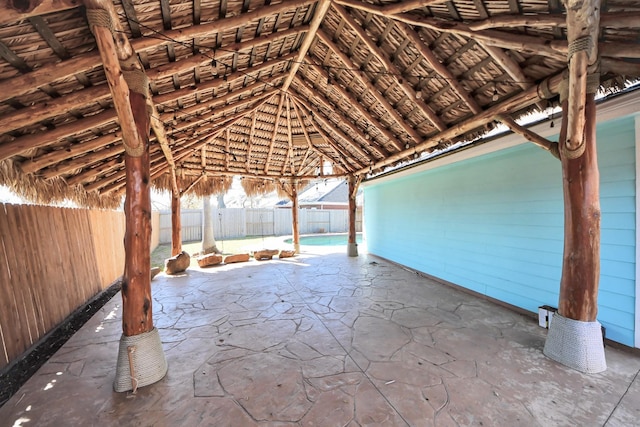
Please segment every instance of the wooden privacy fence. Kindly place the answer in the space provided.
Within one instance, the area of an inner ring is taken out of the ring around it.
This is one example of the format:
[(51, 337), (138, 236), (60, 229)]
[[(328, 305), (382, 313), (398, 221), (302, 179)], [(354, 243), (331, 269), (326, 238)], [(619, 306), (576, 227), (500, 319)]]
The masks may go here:
[(8, 365), (84, 303), (106, 288), (122, 275), (124, 263), (124, 216), (121, 212), (84, 210), (41, 206), (0, 204), (0, 371)]
[[(287, 235), (292, 233), (292, 213), (290, 209), (256, 208), (212, 208), (212, 217), (214, 228), (214, 235), (217, 240), (240, 238), (248, 236), (258, 236)], [(342, 233), (348, 231), (348, 211), (340, 209), (299, 209), (299, 229), (301, 234), (326, 233)], [(202, 210), (183, 210), (181, 211), (182, 241), (196, 241), (202, 239)], [(160, 211), (160, 243), (171, 243), (171, 211)], [(356, 231), (362, 231), (362, 212), (359, 207), (356, 214)]]

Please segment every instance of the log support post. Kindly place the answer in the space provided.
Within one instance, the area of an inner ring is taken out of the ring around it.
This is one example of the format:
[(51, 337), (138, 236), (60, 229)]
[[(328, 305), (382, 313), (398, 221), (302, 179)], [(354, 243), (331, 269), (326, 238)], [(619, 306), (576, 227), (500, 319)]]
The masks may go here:
[(596, 148), (596, 109), (594, 97), (599, 85), (598, 64), (596, 46), (599, 9), (599, 0), (578, 1), (566, 0), (569, 46), (569, 77), (561, 91), (563, 118), (559, 142), (562, 171), (564, 202), (564, 250), (558, 313), (551, 323), (543, 354), (561, 363), (585, 373), (596, 373), (606, 370), (606, 364), (601, 326), (597, 320), (597, 299), (600, 271), (600, 224), (599, 177)]
[(155, 383), (164, 377), (167, 371), (167, 365), (157, 329), (153, 325), (150, 274), (151, 212), (150, 192), (149, 145), (151, 101), (146, 76), (121, 27), (112, 3), (104, 0), (85, 0), (88, 21), (96, 40), (121, 128), (125, 154), (126, 184), (126, 195), (124, 207), (126, 226), (124, 242), (125, 250), (125, 263), (122, 281), (123, 310), (122, 315), (123, 333), (120, 340), (114, 387), (115, 392), (134, 391), (139, 387)]
[(179, 255), (182, 251), (181, 221), (181, 216), (180, 201), (181, 197), (180, 193), (172, 189), (171, 196), (171, 214), (172, 236), (171, 243), (172, 241), (172, 256)]
[(356, 237), (356, 196), (360, 180), (353, 175), (349, 175), (347, 179), (348, 181), (348, 209), (349, 213), (348, 216), (349, 220), (348, 243), (347, 252), (348, 256), (353, 257), (358, 256), (357, 242)]
[(300, 246), (299, 223), (299, 216), (298, 195), (297, 180), (292, 180), (291, 185), (292, 214), (292, 239), (294, 247), (295, 253), (300, 253)]

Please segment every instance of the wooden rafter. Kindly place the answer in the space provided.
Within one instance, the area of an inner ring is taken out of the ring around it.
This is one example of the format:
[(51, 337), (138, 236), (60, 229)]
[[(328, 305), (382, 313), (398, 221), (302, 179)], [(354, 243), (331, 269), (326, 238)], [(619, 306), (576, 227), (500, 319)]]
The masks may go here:
[(250, 130), (249, 137), (247, 143), (246, 169), (247, 172), (250, 172), (250, 166), (251, 154), (253, 142), (254, 134), (256, 125), (257, 115), (255, 112), (252, 117), (252, 122)]
[[(331, 89), (338, 92), (338, 94), (349, 102), (350, 107), (354, 108), (365, 118), (367, 122), (388, 140), (396, 149), (401, 150), (404, 148), (402, 144), (393, 133), (386, 128), (378, 119), (374, 118), (372, 114), (358, 101), (354, 95), (344, 89), (339, 85), (332, 85)], [(327, 79), (329, 75), (327, 71), (314, 64), (310, 67), (317, 73), (325, 79)]]
[[(304, 123), (304, 119), (301, 113), (301, 109), (298, 105), (298, 102), (294, 99), (292, 99), (292, 104), (302, 128), (303, 134), (307, 143), (308, 147), (307, 151), (300, 165), (299, 174), (303, 168), (304, 164), (312, 151), (322, 156), (326, 156), (326, 153), (324, 153), (316, 147), (314, 145), (309, 135)], [(348, 167), (343, 164), (344, 167), (348, 169)]]
[[(275, 15), (294, 7), (301, 7), (311, 4), (315, 0), (294, 0), (271, 6), (265, 6), (255, 9), (254, 11), (200, 25), (163, 32), (163, 38), (153, 37), (135, 39), (131, 43), (132, 47), (136, 52), (157, 49), (169, 43), (178, 42), (188, 42), (193, 38), (205, 36), (234, 28), (239, 25), (256, 19), (260, 19)], [(6, 100), (20, 95), (50, 82), (68, 78), (80, 72), (86, 72), (101, 66), (100, 57), (97, 52), (90, 52), (62, 62), (45, 66), (14, 78), (9, 81), (0, 82), (0, 100)]]
[[(409, 126), (406, 121), (373, 84), (373, 83), (366, 78), (360, 76), (359, 73), (354, 73), (355, 78), (365, 86), (369, 94), (377, 100), (390, 115), (393, 120), (416, 142), (420, 141), (421, 138), (417, 131)], [(318, 38), (327, 46), (330, 51), (340, 59), (346, 68), (354, 70), (360, 68), (346, 55), (339, 48), (324, 31), (320, 30), (318, 33)]]
[[(86, 156), (75, 158), (56, 165), (53, 169), (53, 174), (48, 169), (40, 173), (46, 178), (50, 178), (81, 167), (85, 164), (89, 165), (96, 162), (113, 156), (121, 153), (124, 151), (121, 146), (117, 145), (109, 149), (90, 154), (91, 159), (86, 159)], [(180, 148), (174, 155), (174, 163), (178, 161), (187, 151), (191, 152), (194, 146), (201, 147), (202, 141), (207, 141), (212, 138), (210, 132), (206, 132), (205, 136), (179, 144)], [(236, 121), (244, 117), (247, 112), (243, 112), (232, 118), (221, 118), (211, 124), (213, 129), (225, 128)], [(258, 98), (258, 106), (265, 102), (274, 93), (273, 91)], [(219, 112), (223, 114), (230, 112), (241, 106), (237, 105), (227, 106)], [(257, 101), (254, 99), (249, 99), (243, 105)], [(259, 107), (255, 106), (250, 110), (252, 111)], [(170, 164), (167, 164), (165, 170), (169, 168)]]
[[(307, 82), (299, 78), (295, 79), (299, 85), (310, 91), (312, 95), (306, 98), (315, 100), (327, 111), (331, 111), (338, 119), (339, 124), (346, 126), (349, 130), (357, 135), (361, 142), (354, 141), (350, 144), (359, 154), (372, 160), (375, 160), (374, 153), (379, 157), (385, 158), (389, 153), (386, 149), (380, 146), (373, 139), (367, 139), (368, 135), (363, 132), (359, 127), (355, 125), (341, 109), (332, 107), (332, 102), (323, 94), (316, 90)], [(363, 149), (364, 145), (372, 153), (369, 153)], [(304, 105), (309, 107), (308, 103)], [(307, 102), (304, 100), (303, 104)]]
[[(534, 103), (538, 101), (538, 86), (545, 84), (552, 93), (557, 93), (562, 77), (561, 73), (547, 79), (539, 85), (517, 94), (506, 100), (485, 110), (481, 113), (451, 127), (435, 136), (427, 138), (415, 147), (411, 149), (396, 153), (379, 162), (371, 166), (376, 169), (392, 164), (409, 156), (415, 153), (428, 150), (436, 146), (443, 140), (451, 140), (491, 121), (498, 115), (506, 111), (516, 111)], [(364, 168), (356, 172), (356, 174), (365, 174), (369, 172), (371, 168)]]
[[(540, 14), (536, 15), (504, 15), (496, 16), (469, 24), (470, 29), (476, 31), (488, 29), (501, 28), (530, 27), (557, 27), (566, 28), (567, 26), (565, 15), (545, 14)], [(603, 26), (611, 28), (636, 28), (640, 27), (640, 12), (626, 11), (624, 12), (606, 13), (602, 13), (600, 17), (600, 21)]]
[(488, 45), (536, 53), (560, 59), (567, 53), (567, 42), (554, 40), (543, 41), (536, 37), (518, 34), (507, 33), (497, 30), (490, 30), (474, 31), (465, 23), (448, 20), (446, 21), (431, 17), (418, 16), (404, 13), (386, 13), (378, 9), (369, 7), (366, 3), (355, 0), (337, 0), (336, 3), (356, 9), (364, 10), (371, 13), (388, 19), (392, 19), (416, 26), (422, 26), (437, 31), (461, 35)]
[(284, 177), (287, 165), (290, 167), (291, 175), (296, 175), (293, 153), (292, 129), (291, 122), (291, 105), (289, 97), (287, 97), (286, 102), (287, 134), (288, 146), (286, 159), (283, 162), (283, 167), (281, 173)]
[[(210, 65), (214, 59), (219, 61), (226, 57), (234, 55), (234, 52), (246, 50), (256, 46), (270, 43), (299, 33), (309, 28), (308, 26), (304, 25), (303, 26), (290, 28), (282, 31), (257, 37), (243, 42), (225, 45), (223, 49), (217, 49), (212, 52), (208, 52), (191, 56), (187, 58), (155, 67), (147, 71), (148, 77), (153, 80), (169, 77), (196, 67), (204, 65)], [(285, 58), (279, 57), (273, 63), (279, 63), (284, 62)], [(295, 58), (297, 53), (287, 55), (287, 60)], [(245, 76), (247, 72), (258, 73), (251, 69), (244, 72)], [(232, 76), (227, 76), (228, 80)], [(236, 72), (234, 78), (238, 73)]]
[(503, 123), (513, 131), (543, 149), (550, 152), (555, 157), (559, 158), (558, 144), (549, 140), (520, 125), (512, 118), (504, 114), (496, 115), (496, 119)]
[(316, 7), (313, 18), (311, 22), (303, 43), (299, 49), (296, 59), (292, 64), (287, 77), (282, 86), (282, 91), (287, 91), (306, 55), (312, 43), (318, 29), (328, 10), (331, 3), (330, 0), (319, 0)]
[(0, 25), (9, 23), (35, 16), (58, 12), (78, 7), (82, 4), (77, 0), (30, 0), (25, 2), (15, 2), (7, 1), (3, 3), (4, 8), (2, 14), (0, 14)]
[(445, 130), (446, 126), (431, 107), (421, 100), (416, 100), (415, 92), (409, 84), (401, 78), (402, 73), (395, 64), (393, 64), (385, 54), (369, 36), (359, 23), (342, 7), (334, 4), (333, 6), (342, 17), (356, 33), (361, 41), (367, 46), (369, 50), (384, 66), (386, 70), (393, 79), (395, 83), (405, 94), (408, 98), (413, 100), (419, 108), (437, 129), (441, 131)]
[[(313, 118), (329, 128), (333, 132), (338, 135), (345, 145), (357, 153), (361, 157), (367, 159), (368, 162), (372, 162), (376, 161), (376, 158), (367, 152), (363, 150), (361, 146), (353, 141), (352, 138), (345, 133), (329, 118), (324, 116), (320, 109), (314, 107), (304, 99), (307, 98), (302, 94), (298, 93), (299, 95), (298, 100), (299, 104), (304, 106), (308, 110), (314, 112)], [(339, 114), (339, 122), (348, 126), (350, 122), (346, 122)], [(363, 164), (352, 154), (346, 155), (361, 164)], [(354, 127), (350, 125), (350, 130), (355, 131)], [(326, 109), (328, 105), (324, 104), (324, 108)], [(333, 111), (330, 107), (328, 111)]]
[(429, 47), (425, 45), (418, 34), (410, 27), (402, 22), (397, 24), (405, 36), (413, 45), (430, 66), (439, 76), (445, 80), (445, 84), (451, 87), (458, 96), (470, 109), (474, 114), (478, 114), (483, 110), (462, 86), (459, 81), (432, 51)]
[(277, 137), (281, 113), (285, 98), (285, 94), (281, 91), (279, 103), (276, 114), (274, 117), (274, 128), (271, 140), (267, 157), (265, 163), (264, 169), (265, 175), (268, 175), (269, 166), (270, 164), (273, 151)]
[(383, 5), (376, 5), (355, 0), (334, 0), (335, 3), (350, 7), (359, 9), (369, 13), (381, 15), (391, 15), (429, 6), (445, 3), (448, 0), (411, 0)]

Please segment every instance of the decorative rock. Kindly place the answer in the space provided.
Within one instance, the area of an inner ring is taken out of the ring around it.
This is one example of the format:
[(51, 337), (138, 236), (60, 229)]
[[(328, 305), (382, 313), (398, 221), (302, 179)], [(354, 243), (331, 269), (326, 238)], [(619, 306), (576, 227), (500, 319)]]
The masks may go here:
[(188, 253), (183, 250), (181, 253), (165, 260), (165, 273), (170, 275), (179, 273), (185, 271), (189, 267), (190, 263), (190, 257)]
[(281, 250), (279, 256), (279, 258), (285, 258), (294, 257), (296, 253), (294, 250)]
[(213, 254), (206, 254), (208, 255), (203, 255), (197, 258), (197, 260), (199, 267), (204, 267), (213, 266), (221, 263), (222, 261), (222, 257), (221, 255)]
[(246, 262), (250, 260), (250, 255), (248, 254), (236, 254), (232, 255), (229, 255), (224, 258), (224, 263), (226, 264), (242, 262)]
[(254, 259), (259, 260), (268, 260), (272, 259), (273, 256), (278, 254), (278, 250), (274, 250), (267, 249), (254, 252)]
[(162, 271), (163, 270), (159, 267), (153, 267), (152, 269), (151, 267), (150, 276), (150, 277), (152, 281), (154, 277)]

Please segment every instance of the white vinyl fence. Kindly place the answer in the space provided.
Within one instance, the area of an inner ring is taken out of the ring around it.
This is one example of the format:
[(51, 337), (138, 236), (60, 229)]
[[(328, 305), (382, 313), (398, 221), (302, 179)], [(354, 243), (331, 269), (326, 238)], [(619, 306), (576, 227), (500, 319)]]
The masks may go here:
[[(219, 240), (256, 236), (288, 235), (292, 233), (292, 213), (290, 209), (240, 208), (212, 208), (212, 217), (214, 225), (214, 237)], [(348, 210), (342, 210), (300, 209), (299, 214), (299, 229), (301, 234), (328, 233), (348, 232)], [(197, 241), (202, 239), (202, 210), (190, 210), (182, 209), (181, 213), (182, 241)], [(160, 243), (171, 243), (171, 211), (160, 211)], [(358, 209), (356, 217), (356, 230), (361, 231), (362, 217), (361, 210)]]

